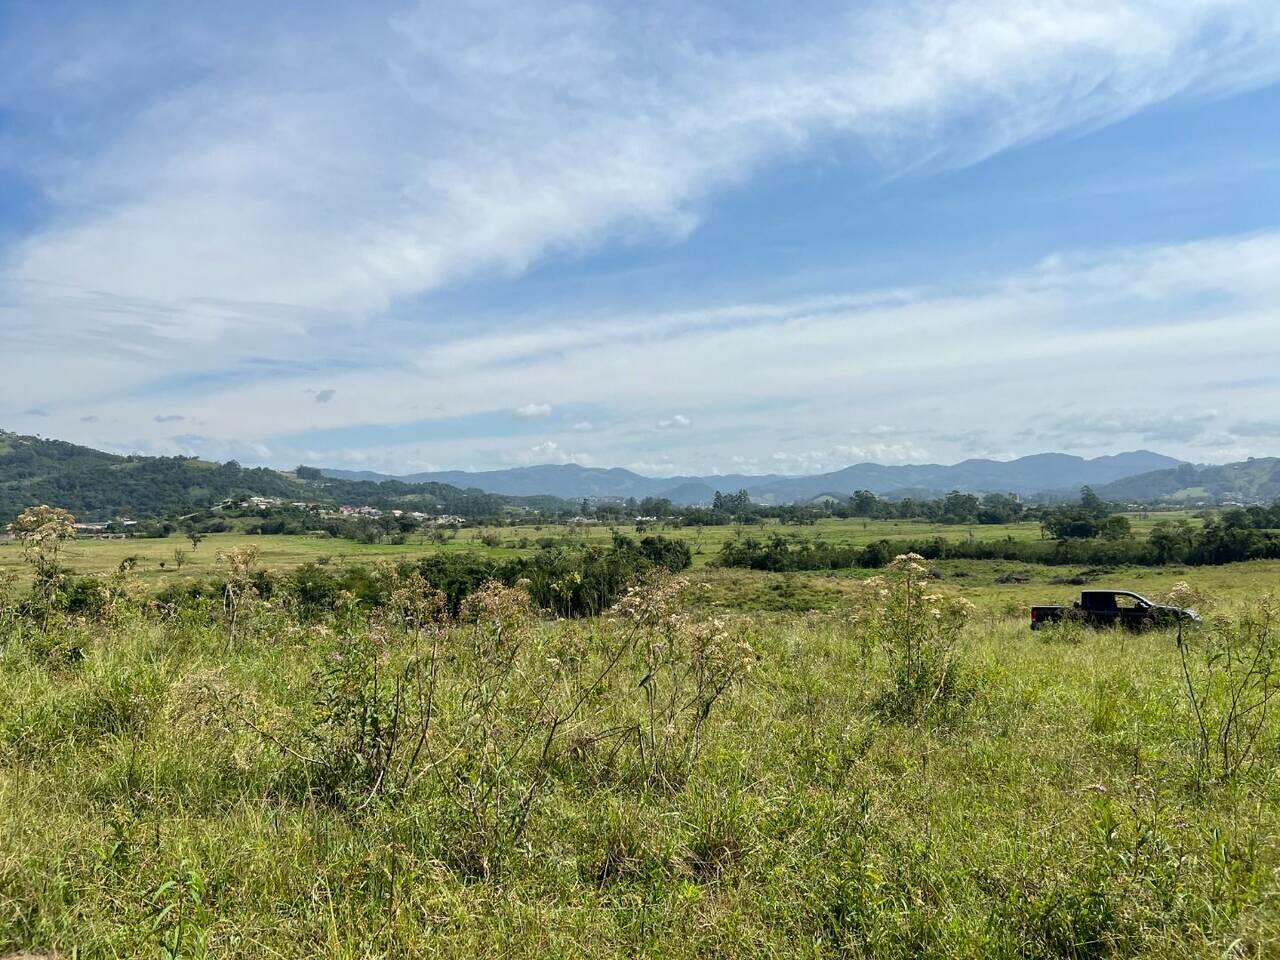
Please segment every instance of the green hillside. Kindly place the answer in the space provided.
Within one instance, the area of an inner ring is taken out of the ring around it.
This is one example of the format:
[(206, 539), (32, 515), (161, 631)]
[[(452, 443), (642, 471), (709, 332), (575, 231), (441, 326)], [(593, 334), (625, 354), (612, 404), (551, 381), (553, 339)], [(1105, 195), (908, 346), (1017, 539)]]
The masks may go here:
[(1209, 502), (1220, 503), (1230, 501), (1246, 503), (1271, 501), (1280, 496), (1280, 458), (1252, 458), (1246, 461), (1223, 465), (1198, 467), (1190, 465), (1152, 472), (1116, 481), (1099, 488), (1097, 493), (1107, 500), (1119, 502)]
[(178, 514), (204, 508), (231, 497), (247, 495), (311, 502), (419, 509), (468, 516), (494, 516), (510, 508), (525, 510), (555, 509), (563, 504), (551, 498), (504, 497), (438, 483), (409, 484), (325, 479), (316, 471), (303, 471), (307, 479), (265, 468), (246, 468), (232, 461), (220, 465), (188, 457), (120, 456), (57, 440), (0, 432), (0, 525), (31, 505), (46, 503), (67, 509), (81, 519), (105, 520), (120, 516), (140, 518)]

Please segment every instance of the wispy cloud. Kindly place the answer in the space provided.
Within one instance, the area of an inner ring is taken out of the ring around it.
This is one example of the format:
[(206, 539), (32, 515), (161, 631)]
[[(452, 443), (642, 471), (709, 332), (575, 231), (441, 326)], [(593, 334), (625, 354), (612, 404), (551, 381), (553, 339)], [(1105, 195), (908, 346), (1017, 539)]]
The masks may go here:
[(1094, 438), (1113, 439), (1137, 438), (1147, 442), (1169, 442), (1184, 443), (1196, 439), (1220, 416), (1215, 409), (1193, 412), (1168, 412), (1146, 411), (1118, 414), (1085, 414), (1047, 419), (1031, 432), (1033, 436), (1050, 442), (1068, 440), (1075, 444)]
[(593, 465), (593, 459), (589, 454), (577, 453), (563, 448), (556, 441), (548, 440), (505, 455), (501, 458), (506, 465), (519, 466), (550, 464), (578, 464), (584, 466)]
[[(19, 357), (0, 386), (0, 414), (40, 398), (51, 427), (75, 438), (86, 405), (158, 448), (175, 443), (153, 409), (199, 403), (201, 436), (211, 451), (235, 451), (248, 422), (275, 456), (295, 457), (274, 438), (324, 428), (444, 420), (495, 410), (528, 420), (568, 409), (607, 425), (566, 440), (547, 419), (555, 454), (681, 465), (775, 450), (779, 421), (750, 408), (763, 399), (788, 402), (792, 428), (838, 417), (873, 424), (855, 446), (884, 455), (935, 448), (924, 432), (954, 433), (995, 407), (1019, 429), (1034, 416), (1101, 422), (1104, 383), (1115, 406), (1192, 390), (1198, 361), (1259, 384), (1275, 348), (1277, 234), (1062, 256), (959, 288), (843, 289), (756, 303), (694, 293), (680, 313), (629, 303), (539, 318), (520, 306), (477, 323), (433, 309), (420, 298), (477, 277), (498, 285), (548, 260), (567, 261), (609, 245), (680, 241), (699, 226), (713, 198), (778, 161), (840, 144), (872, 158), (875, 176), (960, 166), (1061, 131), (1099, 127), (1173, 98), (1223, 95), (1280, 80), (1280, 9), (1265, 0), (922, 0), (916, 3), (821, 3), (787, 10), (758, 4), (725, 15), (702, 5), (553, 2), (532, 7), (483, 2), (401, 4), (392, 14), (340, 6), (220, 12), (197, 5), (161, 18), (145, 3), (123, 9), (85, 3), (56, 24), (39, 6), (15, 12), (0, 46), (1, 162), (30, 180), (45, 200), (40, 221), (0, 249), (0, 353)], [(1209, 422), (1151, 423), (1132, 435), (1188, 443)], [(469, 463), (475, 443), (429, 437), (431, 461)], [(1264, 387), (1247, 387), (1221, 405), (1219, 417), (1241, 422)], [(1105, 442), (1106, 429), (1073, 433), (1082, 444)], [(508, 449), (525, 455), (530, 437), (513, 432)], [(732, 440), (705, 447), (709, 425)]]
[(1231, 434), (1238, 438), (1265, 438), (1269, 439), (1280, 438), (1280, 419), (1255, 419), (1240, 421), (1232, 424), (1229, 429)]
[[(834, 299), (820, 310), (810, 300), (735, 306), (736, 324), (707, 326), (693, 317), (656, 340), (632, 317), (597, 318), (609, 334), (566, 352), (562, 345), (575, 321), (541, 331), (551, 349), (531, 352), (519, 366), (488, 362), (462, 338), (458, 353), (471, 361), (432, 369), (430, 378), (413, 369), (354, 370), (337, 379), (346, 403), (333, 411), (296, 403), (300, 386), (288, 380), (210, 389), (199, 395), (204, 432), (212, 445), (238, 442), (249, 422), (280, 456), (302, 459), (272, 438), (290, 434), (308, 449), (307, 429), (386, 423), (387, 399), (423, 410), (423, 441), (378, 447), (381, 469), (397, 469), (400, 455), (458, 466), (493, 466), (501, 455), (478, 462), (474, 440), (428, 426), (491, 411), (504, 398), (515, 410), (523, 396), (550, 396), (569, 407), (609, 400), (609, 427), (553, 438), (559, 445), (576, 436), (573, 452), (600, 463), (673, 462), (702, 473), (730, 466), (729, 457), (767, 457), (769, 452), (818, 451), (833, 466), (840, 459), (899, 459), (925, 452), (937, 459), (1007, 448), (989, 435), (976, 447), (972, 424), (992, 425), (993, 403), (1001, 409), (997, 432), (1027, 452), (1053, 447), (1100, 453), (1143, 441), (1191, 457), (1194, 439), (1257, 419), (1251, 412), (1275, 400), (1264, 380), (1280, 350), (1280, 330), (1273, 320), (1280, 307), (1280, 234), (1262, 234), (1175, 246), (1102, 252), (999, 277), (970, 290), (921, 291), (910, 297)], [(102, 417), (135, 424), (145, 397), (100, 404)], [(1260, 384), (1226, 394), (1197, 384), (1215, 382), (1224, 368)], [(838, 455), (831, 425), (868, 423), (851, 434)], [(526, 456), (529, 440), (513, 431), (508, 456)], [(1113, 322), (1079, 330), (1080, 309)], [(653, 420), (651, 410), (675, 402), (682, 412)], [(661, 378), (630, 376), (634, 370), (662, 370)], [(758, 412), (765, 398), (782, 413)], [(706, 311), (719, 317), (729, 308), (717, 304)], [(449, 397), (447, 412), (434, 404), (439, 396)], [(767, 380), (741, 373), (768, 369)], [(1163, 410), (1150, 406), (1154, 397), (1167, 401)], [(699, 430), (679, 429), (692, 423), (697, 409)]]
[[(1020, 3), (934, 0), (910, 5), (821, 5), (728, 26), (692, 10), (558, 2), (531, 8), (482, 2), (452, 4), (447, 16), (424, 2), (389, 18), (329, 7), (327, 19), (281, 11), (229, 27), (194, 9), (181, 17), (123, 16), (91, 4), (79, 8), (79, 29), (64, 36), (43, 17), (17, 18), (0, 71), (15, 112), (58, 106), (71, 125), (61, 134), (82, 148), (75, 162), (45, 164), (51, 144), (36, 140), (31, 170), (59, 201), (51, 224), (14, 250), (5, 273), (63, 287), (81, 298), (105, 290), (153, 330), (212, 323), (209, 304), (231, 313), (267, 303), (368, 314), (480, 268), (520, 270), (553, 250), (581, 249), (619, 230), (688, 231), (708, 190), (738, 181), (771, 158), (829, 134), (858, 139), (897, 170), (920, 162), (963, 163), (1067, 127), (1104, 123), (1183, 92), (1217, 92), (1260, 84), (1280, 76), (1275, 50), (1280, 27), (1273, 5), (1258, 0)], [(125, 88), (139, 50), (164, 52), (146, 66), (151, 86)], [(42, 72), (52, 49), (77, 72)]]

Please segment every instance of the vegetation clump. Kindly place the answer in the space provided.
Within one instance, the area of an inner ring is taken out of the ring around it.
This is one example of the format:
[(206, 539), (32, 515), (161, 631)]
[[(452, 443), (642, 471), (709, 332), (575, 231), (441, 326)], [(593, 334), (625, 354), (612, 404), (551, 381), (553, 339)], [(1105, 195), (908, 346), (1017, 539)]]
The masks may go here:
[(45, 607), (23, 593), (0, 595), (0, 952), (37, 948), (72, 955), (718, 955), (1053, 957), (1263, 955), (1279, 936), (1277, 822), (1276, 609), (1271, 599), (1210, 601), (1178, 586), (1177, 602), (1201, 607), (1206, 624), (1133, 636), (1081, 630), (1065, 644), (1029, 634), (1022, 609), (972, 608), (977, 584), (958, 594), (923, 555), (891, 557), (882, 575), (849, 583), (836, 610), (754, 614), (708, 603), (698, 579), (653, 561), (640, 542), (618, 541), (595, 554), (554, 546), (537, 565), (449, 555), (369, 566), (317, 562), (289, 572), (266, 570), (252, 552), (226, 553), (218, 580), (149, 596), (127, 566), (102, 579), (112, 600), (90, 607), (68, 601), (81, 577), (68, 569)]
[(896, 557), (889, 565), (886, 576), (868, 579), (863, 585), (863, 597), (855, 621), (865, 640), (878, 643), (886, 655), (890, 679), (888, 686), (874, 701), (875, 710), (887, 718), (917, 723), (941, 714), (946, 715), (962, 704), (966, 694), (955, 654), (961, 634), (975, 607), (970, 601), (931, 589), (923, 556), (907, 554)]

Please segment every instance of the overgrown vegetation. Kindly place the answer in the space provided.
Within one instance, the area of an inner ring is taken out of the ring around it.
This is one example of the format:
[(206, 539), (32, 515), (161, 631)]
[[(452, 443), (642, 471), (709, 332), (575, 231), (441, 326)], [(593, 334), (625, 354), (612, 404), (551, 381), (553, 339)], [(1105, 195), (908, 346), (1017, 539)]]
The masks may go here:
[(608, 548), (550, 549), (509, 567), (471, 554), (372, 567), (313, 564), (286, 574), (263, 569), (251, 551), (223, 555), (220, 580), (152, 596), (126, 570), (89, 586), (59, 558), (60, 578), (0, 589), (0, 949), (122, 956), (349, 956), (488, 955), (911, 957), (1265, 956), (1277, 942), (1280, 723), (1271, 707), (1280, 663), (1274, 599), (1175, 595), (1207, 612), (1203, 629), (1129, 636), (1069, 629), (1030, 634), (1022, 617), (981, 616), (919, 556), (898, 556), (829, 614), (748, 615), (701, 604), (697, 586), (671, 572), (689, 559), (666, 542), (619, 537)]

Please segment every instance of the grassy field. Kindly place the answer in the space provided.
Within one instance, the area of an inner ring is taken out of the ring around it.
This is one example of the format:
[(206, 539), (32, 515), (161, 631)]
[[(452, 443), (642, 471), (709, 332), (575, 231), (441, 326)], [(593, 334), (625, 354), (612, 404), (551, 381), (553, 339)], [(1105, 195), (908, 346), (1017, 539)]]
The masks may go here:
[[(137, 574), (147, 582), (159, 584), (174, 576), (199, 576), (214, 572), (218, 554), (252, 542), (259, 548), (263, 565), (270, 569), (287, 569), (321, 558), (370, 562), (382, 559), (420, 556), (437, 552), (473, 551), (499, 559), (527, 554), (536, 548), (538, 538), (566, 538), (574, 542), (608, 544), (612, 536), (610, 529), (596, 524), (574, 528), (551, 525), (530, 526), (462, 529), (453, 541), (437, 546), (414, 536), (406, 544), (362, 544), (349, 540), (308, 536), (249, 536), (242, 534), (211, 534), (194, 550), (186, 539), (176, 535), (166, 539), (80, 540), (66, 548), (67, 562), (82, 572), (101, 574), (112, 571), (126, 557), (138, 558)], [(906, 521), (845, 520), (831, 519), (800, 527), (774, 523), (748, 527), (723, 526), (702, 528), (651, 526), (643, 535), (656, 534), (688, 542), (693, 550), (694, 569), (702, 568), (715, 557), (725, 541), (740, 535), (762, 537), (774, 534), (823, 539), (831, 543), (863, 545), (879, 540), (939, 537), (956, 540), (969, 538), (1033, 540), (1041, 538), (1039, 525), (1030, 523), (974, 527)], [(25, 572), (20, 545), (12, 541), (0, 541), (0, 573), (7, 569)], [(1157, 519), (1185, 519), (1199, 523), (1190, 513), (1163, 513), (1131, 518), (1136, 536), (1145, 537)], [(486, 534), (499, 536), (503, 544), (491, 547), (480, 541)], [(174, 550), (181, 550), (186, 554), (181, 572), (175, 568)], [(635, 537), (635, 527), (621, 526), (618, 531)]]
[[(146, 589), (156, 589), (174, 580), (196, 579), (221, 572), (218, 556), (250, 543), (258, 548), (263, 568), (285, 572), (310, 561), (369, 563), (441, 553), (474, 553), (499, 559), (532, 553), (539, 537), (569, 535), (563, 526), (464, 529), (450, 543), (362, 544), (347, 540), (305, 536), (249, 536), (241, 534), (211, 534), (194, 551), (187, 539), (80, 540), (65, 549), (66, 562), (77, 571), (102, 575), (112, 572), (127, 556), (138, 560), (134, 575)], [(700, 606), (734, 610), (798, 612), (831, 609), (847, 603), (858, 582), (876, 571), (853, 570), (777, 574), (738, 569), (718, 569), (708, 565), (727, 539), (739, 535), (765, 536), (775, 533), (862, 544), (880, 539), (940, 536), (959, 540), (967, 537), (1036, 539), (1041, 534), (1034, 523), (978, 528), (894, 521), (828, 520), (809, 527), (771, 525), (740, 530), (734, 527), (649, 529), (664, 536), (687, 540), (693, 548), (695, 595)], [(1079, 567), (1047, 566), (1006, 561), (957, 561), (934, 565), (945, 581), (965, 592), (984, 611), (1010, 611), (1039, 603), (1067, 602), (1079, 594), (1081, 583), (1062, 583), (1084, 575), (1092, 586), (1110, 586), (1157, 594), (1184, 580), (1224, 596), (1243, 597), (1280, 589), (1280, 562), (1262, 561), (1213, 567), (1133, 567), (1102, 573)], [(17, 542), (0, 542), (0, 574), (9, 569), (25, 579), (28, 570)], [(570, 535), (571, 540), (607, 544), (613, 534), (606, 528), (587, 526)], [(1145, 536), (1154, 520), (1133, 516), (1135, 535)], [(480, 537), (496, 533), (502, 537), (502, 546), (487, 546)], [(180, 571), (173, 560), (175, 549), (186, 554)], [(1190, 514), (1153, 514), (1198, 522)], [(1028, 578), (1028, 582), (1002, 582), (1012, 575)]]
[[(685, 624), (655, 647), (609, 622), (502, 623), (524, 644), (517, 669), (479, 702), (485, 682), (472, 661), (495, 657), (480, 626), (425, 633), (363, 622), (302, 624), (265, 609), (247, 616), (233, 639), (219, 622), (147, 620), (127, 610), (108, 624), (55, 624), (47, 634), (12, 622), (0, 639), (0, 951), (34, 948), (84, 956), (471, 957), (1264, 957), (1280, 949), (1280, 802), (1274, 758), (1230, 782), (1204, 784), (1194, 775), (1193, 730), (1171, 635), (1031, 634), (1023, 621), (984, 613), (964, 628), (956, 653), (960, 679), (951, 708), (926, 723), (895, 721), (876, 706), (892, 675), (880, 646), (842, 615), (761, 614), (715, 627), (735, 639), (703, 658), (750, 643), (752, 669), (715, 701), (692, 754), (646, 752), (618, 730), (648, 730), (644, 671), (662, 694), (691, 682), (671, 653), (702, 634)], [(440, 641), (460, 656), (442, 661), (428, 751), (394, 750), (386, 790), (370, 777), (367, 717), (388, 715), (392, 683)], [(544, 710), (563, 717), (584, 685), (592, 691), (543, 762)], [(655, 735), (688, 744), (692, 717), (678, 713)], [(624, 653), (604, 685), (588, 685), (615, 648)], [(476, 702), (498, 704), (476, 724)]]
[[(47, 626), (0, 599), (0, 955), (27, 949), (83, 957), (921, 957), (1265, 957), (1280, 954), (1280, 722), (1265, 713), (1252, 762), (1229, 773), (1205, 761), (1174, 635), (1027, 629), (1027, 606), (1076, 596), (1075, 578), (1159, 595), (1185, 580), (1230, 616), (1189, 637), (1194, 685), (1207, 692), (1201, 714), (1220, 726), (1232, 684), (1206, 656), (1243, 636), (1247, 604), (1280, 587), (1280, 562), (1093, 572), (981, 560), (938, 563), (914, 594), (968, 599), (976, 608), (966, 621), (901, 620), (901, 586), (879, 600), (863, 586), (871, 571), (784, 574), (696, 566), (679, 598), (657, 591), (630, 602), (635, 616), (572, 621), (539, 619), (511, 590), (485, 595), (468, 621), (433, 621), (422, 584), (404, 580), (397, 614), (338, 611), (303, 621), (294, 607), (246, 598), (233, 620), (220, 601), (161, 613), (126, 599), (94, 620), (54, 616)], [(216, 555), (250, 538), (210, 536), (178, 575), (166, 561), (184, 540), (75, 543), (67, 559), (78, 569), (106, 572), (127, 555), (140, 555), (138, 599), (170, 577), (212, 573)], [(281, 571), (324, 555), (363, 561), (440, 549), (495, 551), (469, 538), (440, 547), (260, 536), (265, 563)], [(955, 640), (921, 707), (903, 713), (902, 636)], [(822, 534), (875, 538), (889, 531), (856, 521)], [(1280, 644), (1271, 633), (1266, 661), (1280, 677)], [(16, 548), (4, 545), (3, 564), (20, 563)]]
[[(1208, 567), (1129, 567), (1103, 572), (1083, 568), (1032, 565), (1001, 561), (948, 561), (933, 565), (945, 587), (961, 592), (986, 615), (1027, 616), (1031, 604), (1067, 603), (1079, 598), (1081, 589), (1108, 588), (1133, 590), (1155, 598), (1168, 592), (1174, 585), (1184, 581), (1201, 590), (1240, 601), (1269, 592), (1280, 593), (1280, 561), (1257, 561)], [(837, 609), (853, 601), (860, 581), (880, 571), (814, 572), (782, 574), (736, 569), (708, 569), (696, 571), (694, 597), (701, 597), (700, 605), (731, 610), (800, 612)], [(1000, 582), (1011, 573), (1030, 577), (1028, 582)], [(1065, 582), (1083, 577), (1087, 583)]]

